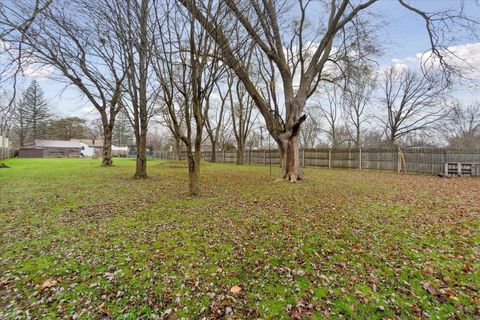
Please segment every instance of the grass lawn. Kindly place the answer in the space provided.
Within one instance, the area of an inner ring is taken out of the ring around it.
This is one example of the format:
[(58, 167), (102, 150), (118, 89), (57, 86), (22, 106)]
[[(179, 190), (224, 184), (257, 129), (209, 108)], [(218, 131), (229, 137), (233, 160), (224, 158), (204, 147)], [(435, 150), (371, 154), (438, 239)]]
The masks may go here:
[(202, 164), (202, 195), (194, 199), (187, 196), (187, 167), (181, 162), (149, 161), (150, 180), (132, 181), (135, 162), (129, 159), (117, 159), (113, 168), (101, 168), (100, 160), (78, 159), (11, 159), (4, 162), (12, 167), (0, 170), (0, 318), (124, 318), (135, 319), (182, 318), (282, 319), (365, 318), (376, 319), (433, 318), (474, 318), (480, 315), (480, 179), (443, 179), (435, 177), (376, 172), (317, 169), (306, 169), (307, 180), (294, 184), (274, 182), (268, 167)]

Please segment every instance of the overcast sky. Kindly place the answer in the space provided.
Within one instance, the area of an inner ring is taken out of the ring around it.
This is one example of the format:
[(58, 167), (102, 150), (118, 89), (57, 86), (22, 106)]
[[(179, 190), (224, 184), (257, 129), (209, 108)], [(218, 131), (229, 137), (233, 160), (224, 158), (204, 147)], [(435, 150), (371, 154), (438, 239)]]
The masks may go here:
[[(429, 41), (424, 25), (424, 21), (416, 15), (406, 10), (395, 0), (383, 0), (371, 7), (369, 11), (382, 13), (386, 23), (378, 35), (385, 53), (379, 60), (380, 66), (384, 66), (394, 63), (399, 63), (418, 67), (419, 55), (429, 49)], [(73, 115), (89, 119), (97, 118), (97, 113), (74, 87), (64, 89), (66, 85), (57, 83), (42, 76), (48, 73), (48, 70), (35, 70), (33, 74), (45, 92), (52, 107), (57, 110), (60, 116), (68, 116)], [(480, 43), (469, 39), (465, 39), (464, 35), (459, 34), (454, 49), (457, 54), (478, 68), (476, 76), (480, 81)], [(423, 0), (421, 1), (409, 1), (426, 10), (435, 10), (458, 6), (458, 0)], [(475, 100), (474, 89), (478, 92), (478, 88), (469, 88), (462, 86), (457, 91), (456, 96), (468, 103)], [(474, 1), (466, 0), (466, 11), (470, 14), (475, 13), (480, 18), (479, 8), (475, 6)], [(27, 86), (32, 76), (23, 80), (23, 86)]]

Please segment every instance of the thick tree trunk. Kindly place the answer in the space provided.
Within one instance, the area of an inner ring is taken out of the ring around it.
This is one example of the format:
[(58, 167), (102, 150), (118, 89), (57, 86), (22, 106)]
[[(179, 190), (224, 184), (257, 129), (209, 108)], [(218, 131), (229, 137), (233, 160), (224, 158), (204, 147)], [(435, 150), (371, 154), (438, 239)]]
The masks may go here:
[(214, 163), (216, 162), (216, 142), (215, 140), (211, 140), (211, 162)]
[(146, 148), (146, 132), (140, 134), (138, 139), (137, 142), (137, 150), (136, 167), (136, 171), (134, 177), (136, 179), (146, 179), (147, 177), (147, 169)]
[(200, 190), (200, 169), (201, 153), (198, 149), (194, 152), (190, 151), (187, 151), (188, 160), (189, 178), (189, 188), (190, 194), (191, 196), (195, 196), (199, 194)]
[(303, 180), (304, 178), (303, 170), (301, 168), (300, 160), (300, 156), (299, 141), (298, 136), (289, 136), (281, 139), (281, 143), (279, 143), (280, 155), (281, 155), (282, 177), (284, 179), (292, 182), (296, 182), (298, 180)]
[(306, 116), (304, 115), (297, 120), (296, 120), (291, 129), (279, 135), (276, 139), (277, 143), (279, 147), (281, 157), (282, 173), (282, 178), (289, 181), (294, 182), (298, 180), (303, 180), (304, 178), (303, 170), (301, 168), (300, 159), (299, 138), (298, 138), (300, 126), (305, 120)]
[(104, 130), (104, 138), (102, 150), (102, 154), (103, 158), (102, 162), (102, 166), (111, 166), (113, 165), (112, 154), (112, 131), (109, 127), (105, 127)]

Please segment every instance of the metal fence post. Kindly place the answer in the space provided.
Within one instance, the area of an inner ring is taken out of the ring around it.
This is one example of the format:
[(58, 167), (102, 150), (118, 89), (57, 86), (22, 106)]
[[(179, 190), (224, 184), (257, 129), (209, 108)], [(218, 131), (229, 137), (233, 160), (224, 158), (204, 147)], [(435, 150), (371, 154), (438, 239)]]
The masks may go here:
[(359, 156), (359, 170), (362, 170), (362, 150), (360, 146), (358, 150)]
[(331, 167), (332, 163), (331, 165), (332, 156), (332, 152), (331, 147), (328, 152), (328, 167), (331, 168), (332, 166)]

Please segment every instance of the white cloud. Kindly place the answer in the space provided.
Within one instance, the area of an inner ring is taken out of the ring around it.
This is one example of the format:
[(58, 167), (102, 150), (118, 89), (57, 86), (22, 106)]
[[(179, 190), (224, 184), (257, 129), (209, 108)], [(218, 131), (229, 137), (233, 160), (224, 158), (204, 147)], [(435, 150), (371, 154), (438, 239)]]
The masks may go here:
[(86, 106), (84, 107), (79, 110), (83, 113), (91, 113), (95, 111), (95, 108), (92, 106)]
[(52, 66), (46, 65), (39, 65), (31, 64), (27, 66), (23, 72), (26, 77), (32, 78), (40, 80), (41, 79), (47, 79), (53, 76), (54, 72), (54, 68)]
[[(480, 41), (475, 43), (468, 43), (447, 48), (450, 53), (445, 57), (446, 62), (458, 68), (465, 77), (475, 79), (480, 79)], [(392, 59), (392, 64), (397, 65), (406, 66), (414, 68), (418, 68), (422, 62), (426, 61), (430, 55), (430, 51), (425, 53), (418, 53), (413, 56), (397, 59)], [(432, 61), (433, 66), (438, 66), (438, 62), (434, 58)]]
[(468, 43), (464, 45), (456, 46), (448, 48), (456, 57), (451, 58), (453, 63), (461, 68), (465, 72), (468, 77), (476, 78), (480, 78), (480, 42), (475, 43)]

